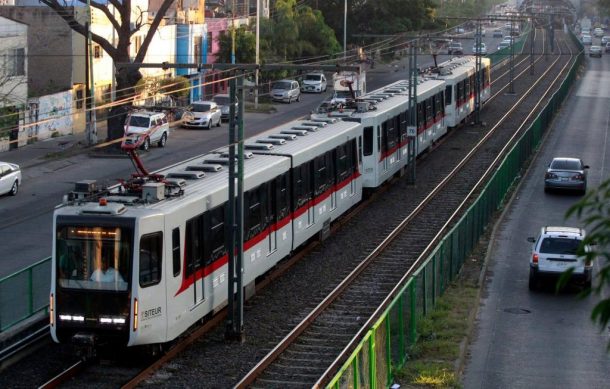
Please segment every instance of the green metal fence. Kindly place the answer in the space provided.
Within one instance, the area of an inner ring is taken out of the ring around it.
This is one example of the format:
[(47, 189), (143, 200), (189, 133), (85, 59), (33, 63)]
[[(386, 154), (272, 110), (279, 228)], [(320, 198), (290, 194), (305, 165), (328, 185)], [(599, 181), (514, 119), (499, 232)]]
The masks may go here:
[(50, 284), (51, 278), (51, 258), (49, 257), (11, 275), (0, 279), (0, 333), (42, 311), (48, 312)]
[(572, 34), (572, 38), (581, 50), (577, 60), (559, 89), (533, 123), (507, 155), (477, 199), (426, 260), (408, 280), (399, 293), (365, 336), (327, 387), (332, 389), (355, 388), (387, 388), (392, 384), (395, 369), (400, 368), (407, 362), (410, 350), (417, 340), (416, 326), (419, 319), (425, 316), (434, 307), (436, 300), (444, 291), (459, 271), (464, 261), (475, 246), (494, 213), (501, 208), (509, 190), (518, 180), (525, 163), (539, 147), (542, 138), (552, 119), (555, 112), (559, 109), (576, 77), (576, 73), (583, 60), (582, 46)]
[[(509, 58), (511, 53), (511, 47), (509, 47), (496, 51), (486, 56), (491, 60), (492, 66)], [(522, 54), (526, 40), (529, 39), (529, 35), (531, 31), (529, 24), (524, 31), (524, 33), (520, 35), (519, 39), (515, 40), (514, 47), (514, 53), (518, 55)]]

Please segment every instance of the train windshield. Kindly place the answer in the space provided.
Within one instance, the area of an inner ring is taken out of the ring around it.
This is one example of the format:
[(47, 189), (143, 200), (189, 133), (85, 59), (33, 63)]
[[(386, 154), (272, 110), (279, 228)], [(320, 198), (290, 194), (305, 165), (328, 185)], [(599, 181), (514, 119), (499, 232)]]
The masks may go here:
[(56, 252), (57, 270), (58, 285), (65, 288), (120, 291), (126, 291), (128, 287), (133, 238), (131, 229), (123, 227), (61, 226), (57, 232)]

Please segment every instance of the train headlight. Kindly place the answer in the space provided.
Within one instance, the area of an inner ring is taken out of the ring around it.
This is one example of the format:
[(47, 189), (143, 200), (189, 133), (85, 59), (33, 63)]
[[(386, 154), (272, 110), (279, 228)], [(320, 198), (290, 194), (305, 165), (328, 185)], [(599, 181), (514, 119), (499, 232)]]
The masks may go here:
[(60, 314), (59, 317), (60, 320), (65, 321), (84, 322), (85, 320), (84, 316), (80, 315), (72, 315)]
[(50, 296), (49, 307), (49, 312), (50, 326), (53, 326), (55, 318), (54, 317), (54, 296), (51, 292)]
[(125, 318), (121, 317), (101, 317), (100, 316), (99, 321), (101, 324), (125, 324), (126, 321)]

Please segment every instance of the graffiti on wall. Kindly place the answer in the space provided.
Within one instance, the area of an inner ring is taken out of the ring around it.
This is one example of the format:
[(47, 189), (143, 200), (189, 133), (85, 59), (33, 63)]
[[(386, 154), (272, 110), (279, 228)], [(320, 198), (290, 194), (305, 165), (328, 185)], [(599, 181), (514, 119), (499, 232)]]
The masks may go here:
[(28, 105), (29, 111), (27, 116), (29, 120), (27, 126), (28, 137), (35, 137), (38, 139), (45, 139), (52, 137), (71, 134), (73, 127), (72, 104), (72, 91), (66, 91), (44, 96), (37, 98), (28, 100)]

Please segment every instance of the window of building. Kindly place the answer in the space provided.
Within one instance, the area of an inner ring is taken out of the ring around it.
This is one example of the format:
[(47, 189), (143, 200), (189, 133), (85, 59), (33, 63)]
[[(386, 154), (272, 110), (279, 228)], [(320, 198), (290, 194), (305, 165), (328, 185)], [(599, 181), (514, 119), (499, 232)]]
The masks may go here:
[(213, 37), (211, 32), (208, 32), (207, 35), (207, 51), (208, 53), (212, 53), (213, 43)]
[(10, 77), (15, 76), (21, 76), (25, 75), (25, 49), (21, 48), (16, 49), (10, 49), (6, 50), (3, 54), (3, 62), (5, 75)]
[(76, 109), (83, 109), (84, 103), (84, 99), (83, 97), (84, 93), (83, 89), (77, 89), (76, 92), (75, 97)]
[(94, 48), (94, 58), (99, 59), (97, 58), (102, 58), (102, 50), (101, 46), (97, 45), (95, 45)]

